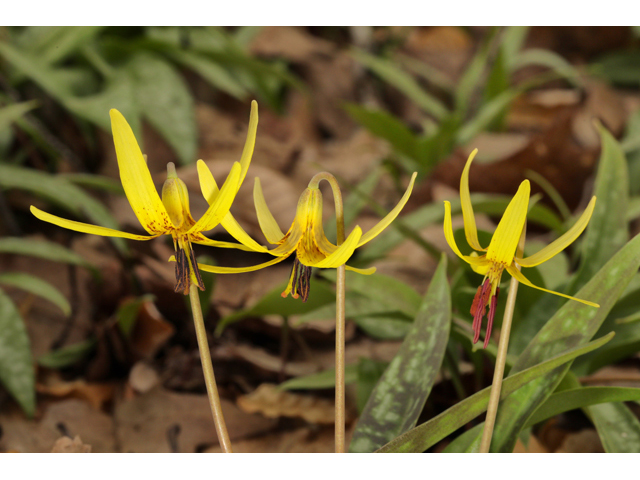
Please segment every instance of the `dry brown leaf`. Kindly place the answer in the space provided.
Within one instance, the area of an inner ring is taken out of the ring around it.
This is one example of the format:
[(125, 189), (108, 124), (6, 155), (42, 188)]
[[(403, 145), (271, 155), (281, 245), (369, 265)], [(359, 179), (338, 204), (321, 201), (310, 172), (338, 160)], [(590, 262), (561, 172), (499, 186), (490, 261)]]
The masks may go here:
[(84, 444), (81, 439), (77, 434), (74, 439), (64, 436), (58, 439), (55, 443), (50, 453), (91, 453), (91, 445)]
[(310, 363), (297, 362), (287, 361), (284, 365), (284, 369), (282, 360), (279, 356), (273, 355), (260, 348), (245, 344), (238, 345), (227, 345), (221, 346), (215, 350), (214, 354), (217, 359), (241, 359), (265, 371), (273, 373), (278, 373), (282, 371), (285, 375), (294, 377), (312, 374), (318, 372), (318, 366)]
[(44, 376), (41, 381), (36, 384), (36, 391), (41, 394), (64, 398), (74, 398), (87, 401), (91, 406), (97, 410), (102, 410), (106, 405), (112, 401), (115, 393), (116, 385), (110, 382), (98, 383), (89, 383), (82, 379), (78, 379), (73, 381), (65, 381), (61, 379), (57, 372), (52, 372)]
[[(253, 393), (237, 398), (237, 405), (247, 413), (260, 413), (269, 418), (290, 417), (301, 418), (310, 423), (317, 424), (334, 424), (335, 414), (334, 401), (314, 396), (299, 394), (281, 390), (274, 384), (261, 384)], [(348, 410), (346, 417), (350, 417)]]
[(129, 339), (132, 352), (140, 358), (151, 359), (155, 354), (175, 333), (175, 328), (172, 324), (165, 320), (152, 301), (143, 301), (141, 305), (133, 328)]
[(258, 56), (271, 57), (280, 57), (292, 61), (300, 63), (307, 63), (316, 60), (318, 56), (326, 56), (331, 54), (335, 49), (333, 44), (318, 37), (314, 37), (308, 33), (301, 27), (290, 27), (265, 27), (256, 36), (251, 43), (250, 47), (250, 51)]
[(604, 453), (604, 449), (597, 432), (595, 429), (584, 429), (578, 432), (567, 434), (561, 445), (555, 452), (558, 453)]
[(528, 445), (526, 447), (524, 444), (518, 437), (513, 453), (548, 453), (548, 451), (538, 440), (535, 435), (531, 434), (528, 441)]
[[(217, 443), (217, 437), (208, 401), (206, 395), (181, 394), (167, 391), (159, 387), (116, 406), (115, 412), (116, 434), (122, 452), (135, 452), (168, 453), (174, 451), (193, 454)], [(259, 415), (251, 415), (244, 412), (226, 399), (222, 399), (222, 408), (230, 438), (233, 441), (265, 432), (274, 426), (274, 422)]]

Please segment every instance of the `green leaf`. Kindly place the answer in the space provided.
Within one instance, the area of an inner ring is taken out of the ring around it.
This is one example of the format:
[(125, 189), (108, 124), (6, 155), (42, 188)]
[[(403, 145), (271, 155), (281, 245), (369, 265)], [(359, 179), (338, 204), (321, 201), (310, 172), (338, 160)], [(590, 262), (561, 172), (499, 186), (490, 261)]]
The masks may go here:
[(629, 234), (626, 216), (629, 197), (629, 185), (627, 165), (624, 153), (616, 139), (602, 125), (598, 124), (602, 148), (595, 184), (594, 193), (597, 199), (593, 214), (589, 224), (584, 234), (582, 245), (582, 263), (572, 283), (573, 291), (582, 286), (627, 242)]
[(149, 121), (162, 135), (177, 153), (183, 164), (194, 163), (196, 159), (197, 149), (197, 132), (193, 99), (182, 78), (171, 65), (155, 55), (139, 53), (130, 60), (128, 67), (134, 79), (135, 85), (135, 97), (140, 110)]
[(640, 453), (640, 422), (627, 406), (621, 403), (608, 403), (600, 405), (593, 406), (588, 409), (591, 413), (594, 424), (602, 442), (604, 448), (607, 453)]
[[(304, 376), (291, 379), (279, 385), (279, 388), (285, 390), (323, 389), (334, 388), (335, 386), (335, 369), (328, 369), (318, 373)], [(351, 384), (356, 382), (358, 377), (358, 364), (345, 365), (345, 384)]]
[(27, 416), (33, 417), (35, 410), (35, 377), (29, 339), (24, 322), (17, 308), (8, 296), (0, 288), (0, 380), (6, 389), (16, 400)]
[(54, 41), (47, 42), (38, 53), (38, 57), (43, 61), (49, 64), (52, 64), (61, 60), (80, 49), (84, 45), (96, 37), (100, 32), (106, 28), (105, 26), (66, 26), (64, 27), (58, 27), (59, 31)]
[(0, 274), (0, 284), (3, 285), (16, 287), (41, 297), (49, 301), (60, 308), (66, 317), (71, 313), (71, 307), (69, 303), (59, 290), (49, 283), (35, 276), (20, 272), (12, 272)]
[[(491, 387), (488, 387), (462, 401), (437, 416), (396, 438), (377, 451), (381, 453), (418, 453), (424, 451), (481, 414), (486, 410), (488, 403)], [(502, 386), (501, 399), (505, 398), (513, 392), (539, 377), (551, 371), (581, 355), (596, 349), (611, 339), (614, 334), (610, 334), (580, 347), (572, 348), (563, 353), (532, 367), (505, 378)]]
[(32, 101), (11, 104), (0, 108), (0, 131), (1, 131), (9, 127), (13, 122), (38, 106), (38, 102), (34, 100), (30, 100)]
[(257, 302), (254, 306), (231, 314), (223, 318), (219, 321), (214, 334), (218, 337), (228, 325), (244, 318), (254, 316), (258, 317), (266, 315), (273, 315), (290, 316), (303, 314), (315, 310), (320, 307), (329, 303), (335, 303), (335, 292), (325, 282), (319, 281), (312, 277), (311, 281), (310, 292), (307, 302), (304, 302), (300, 299), (295, 299), (290, 296), (284, 298), (280, 295), (286, 289), (286, 282), (280, 285), (268, 293)]
[(526, 424), (526, 427), (532, 426), (538, 423), (565, 412), (572, 410), (603, 403), (614, 402), (633, 401), (640, 400), (640, 388), (610, 387), (581, 387), (555, 393), (548, 398), (535, 412)]
[(120, 305), (116, 313), (116, 322), (123, 335), (128, 338), (131, 334), (135, 325), (140, 309), (145, 302), (152, 302), (156, 299), (154, 295), (149, 294), (126, 300)]
[(593, 72), (598, 75), (615, 84), (630, 86), (637, 88), (640, 84), (640, 51), (634, 50), (621, 52), (611, 53), (599, 59), (593, 66)]
[(451, 442), (441, 453), (467, 453), (478, 452), (484, 424), (483, 422), (466, 431)]
[(56, 175), (80, 186), (85, 187), (92, 188), (121, 195), (124, 195), (124, 190), (121, 183), (114, 179), (100, 175), (89, 174), (85, 173), (64, 173)]
[(445, 117), (448, 113), (447, 107), (434, 97), (426, 92), (415, 80), (412, 76), (400, 69), (391, 62), (385, 59), (379, 58), (360, 50), (353, 49), (351, 52), (355, 59), (371, 70), (377, 75), (399, 90), (422, 109), (427, 113), (438, 119)]
[(26, 238), (10, 237), (0, 238), (0, 253), (7, 253), (31, 256), (57, 262), (61, 262), (86, 267), (92, 267), (87, 261), (71, 250), (56, 243), (43, 240), (35, 240)]
[(350, 117), (370, 131), (373, 135), (387, 140), (396, 151), (420, 163), (417, 153), (417, 137), (401, 120), (389, 113), (379, 109), (373, 109), (362, 107), (356, 104), (346, 104), (344, 107)]
[(448, 340), (451, 321), (451, 298), (446, 273), (447, 258), (443, 255), (419, 310), (415, 320), (400, 349), (385, 371), (372, 393), (358, 421), (350, 447), (350, 452), (371, 452), (414, 427), (429, 395), (442, 363)]
[(498, 31), (498, 27), (493, 27), (483, 41), (479, 49), (465, 70), (458, 83), (455, 94), (455, 106), (457, 111), (465, 113), (469, 110), (471, 98), (473, 94), (478, 87), (483, 78), (483, 73), (488, 63), (489, 56), (491, 52), (491, 47), (493, 44), (493, 40)]
[(380, 361), (361, 357), (357, 367), (357, 376), (356, 395), (358, 412), (362, 413), (375, 387), (390, 362)]
[(502, 39), (500, 47), (504, 57), (505, 63), (510, 70), (513, 70), (513, 66), (516, 57), (520, 51), (526, 39), (530, 29), (528, 26), (510, 26), (505, 28), (502, 34)]
[(392, 311), (388, 313), (373, 314), (366, 316), (358, 316), (352, 318), (353, 322), (368, 335), (374, 338), (382, 340), (395, 340), (405, 338), (412, 326), (412, 322), (405, 319), (395, 317)]
[[(640, 237), (636, 237), (618, 252), (575, 296), (598, 303), (601, 308), (594, 308), (569, 299), (544, 326), (520, 355), (511, 371), (510, 376), (532, 365), (539, 363), (550, 356), (587, 342), (595, 335), (612, 308), (640, 266)], [(571, 366), (567, 364), (519, 390), (501, 403), (495, 425), (491, 451), (512, 452), (519, 433), (533, 413), (553, 392)]]
[(96, 339), (87, 339), (87, 340), (79, 342), (45, 354), (39, 357), (37, 361), (40, 366), (52, 369), (59, 369), (67, 367), (76, 363), (88, 355), (96, 346)]
[(579, 87), (582, 84), (580, 72), (561, 56), (550, 50), (538, 49), (527, 49), (519, 54), (516, 58), (514, 64), (514, 70), (520, 68), (532, 65), (547, 67), (572, 84)]

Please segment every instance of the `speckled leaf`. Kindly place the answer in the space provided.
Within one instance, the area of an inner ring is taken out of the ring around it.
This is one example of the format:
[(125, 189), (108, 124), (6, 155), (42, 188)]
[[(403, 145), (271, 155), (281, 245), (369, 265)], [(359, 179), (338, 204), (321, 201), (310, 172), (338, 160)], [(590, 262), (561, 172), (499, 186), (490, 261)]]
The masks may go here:
[(622, 403), (609, 403), (605, 404), (593, 406), (588, 409), (592, 416), (592, 420), (603, 444), (605, 451), (609, 453), (640, 453), (640, 422), (627, 406)]
[(451, 300), (446, 271), (446, 257), (443, 256), (417, 314), (416, 318), (399, 351), (387, 368), (371, 394), (356, 427), (350, 448), (351, 452), (371, 452), (401, 434), (414, 427), (428, 397), (443, 359), (449, 335), (451, 319)]
[[(563, 352), (570, 348), (584, 344), (592, 338), (638, 269), (640, 262), (640, 235), (623, 247), (575, 296), (598, 303), (601, 308), (595, 308), (573, 301), (567, 301), (536, 335), (524, 351), (519, 356), (510, 373), (512, 375), (542, 361), (550, 356)], [(491, 451), (511, 452), (514, 447), (518, 434), (538, 407), (551, 395), (572, 364), (566, 364), (542, 378), (530, 383), (509, 397), (500, 404), (495, 426)]]
[(0, 273), (0, 285), (13, 286), (37, 295), (51, 302), (60, 308), (64, 314), (68, 316), (71, 312), (71, 307), (69, 303), (59, 290), (49, 283), (35, 276), (21, 272)]
[(594, 194), (597, 198), (593, 214), (585, 232), (582, 247), (582, 263), (573, 281), (569, 290), (574, 291), (583, 286), (628, 240), (628, 222), (626, 218), (629, 195), (629, 185), (627, 164), (624, 153), (616, 139), (605, 128), (598, 124), (602, 147), (594, 189)]
[[(491, 387), (487, 387), (453, 406), (441, 414), (401, 435), (379, 449), (379, 453), (416, 453), (424, 451), (486, 411), (488, 403)], [(505, 378), (502, 386), (501, 397), (503, 399), (526, 384), (570, 361), (579, 356), (594, 350), (608, 342), (615, 335), (613, 333), (582, 346), (570, 349), (537, 365)]]
[(9, 297), (0, 289), (0, 380), (6, 389), (15, 399), (29, 417), (33, 416), (35, 412), (35, 377), (29, 339), (24, 321), (16, 307)]
[(143, 114), (149, 121), (163, 136), (176, 152), (182, 163), (192, 163), (196, 161), (197, 145), (197, 132), (193, 100), (190, 93), (178, 72), (169, 64), (160, 58), (149, 54), (137, 54), (131, 61), (129, 66), (135, 82), (136, 100)]

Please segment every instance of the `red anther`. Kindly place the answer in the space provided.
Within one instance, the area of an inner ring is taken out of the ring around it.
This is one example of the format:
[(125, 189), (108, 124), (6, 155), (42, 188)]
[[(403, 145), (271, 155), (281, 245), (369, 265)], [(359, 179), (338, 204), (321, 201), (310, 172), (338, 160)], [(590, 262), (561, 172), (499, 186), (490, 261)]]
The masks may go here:
[(497, 287), (495, 293), (491, 299), (490, 307), (489, 311), (487, 328), (484, 343), (484, 347), (482, 348), (487, 348), (490, 339), (492, 328), (493, 323), (496, 311), (498, 295), (499, 293), (499, 287)]
[(491, 294), (491, 284), (489, 279), (485, 279), (482, 285), (478, 288), (473, 301), (470, 314), (474, 315), (474, 319), (472, 327), (474, 332), (474, 337), (473, 344), (477, 343), (479, 339), (482, 321), (485, 314), (487, 304)]

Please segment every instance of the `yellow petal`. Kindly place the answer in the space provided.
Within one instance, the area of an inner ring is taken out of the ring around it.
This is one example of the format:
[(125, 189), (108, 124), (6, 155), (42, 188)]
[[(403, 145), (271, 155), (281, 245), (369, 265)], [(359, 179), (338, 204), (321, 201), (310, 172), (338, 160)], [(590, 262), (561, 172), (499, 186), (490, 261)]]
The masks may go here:
[(538, 252), (524, 259), (515, 258), (516, 262), (523, 267), (534, 267), (548, 260), (563, 250), (569, 245), (574, 242), (579, 235), (583, 232), (591, 218), (595, 206), (596, 198), (594, 195), (583, 213), (573, 226), (564, 234), (549, 245)]
[(229, 211), (238, 189), (238, 184), (241, 167), (239, 163), (235, 162), (226, 180), (215, 199), (201, 218), (189, 229), (188, 233), (207, 231), (217, 226)]
[(528, 180), (524, 180), (521, 184), (517, 192), (509, 204), (495, 231), (490, 244), (487, 250), (486, 258), (490, 261), (506, 265), (510, 265), (513, 261), (515, 254), (525, 222), (528, 209), (528, 205), (530, 192), (530, 185)]
[(471, 153), (463, 170), (460, 185), (460, 190), (461, 206), (463, 215), (465, 234), (468, 244), (475, 250), (482, 251), (487, 249), (482, 248), (478, 240), (476, 224), (472, 204), (470, 199), (469, 182), (469, 173), (471, 164), (479, 149), (474, 149)]
[(212, 266), (198, 263), (198, 266), (201, 271), (223, 274), (237, 273), (248, 272), (258, 270), (273, 265), (282, 261), (288, 257), (283, 255), (282, 257), (278, 257), (264, 263), (248, 267), (228, 267)]
[(151, 236), (146, 236), (128, 233), (104, 227), (74, 221), (61, 218), (42, 211), (32, 205), (30, 209), (33, 215), (42, 220), (57, 225), (61, 227), (80, 232), (85, 233), (111, 237), (118, 237), (144, 241), (156, 238), (163, 234), (161, 233)]
[(253, 196), (257, 215), (260, 226), (266, 238), (270, 243), (275, 244), (279, 243), (284, 236), (281, 230), (270, 211), (265, 201), (259, 178), (256, 177), (255, 179)]
[(203, 245), (216, 247), (221, 248), (231, 248), (246, 251), (254, 251), (253, 249), (242, 244), (235, 243), (231, 242), (219, 241), (206, 238), (203, 234), (192, 234), (189, 236), (191, 242)]
[(143, 227), (151, 234), (160, 234), (166, 232), (172, 225), (168, 215), (154, 184), (147, 166), (134, 135), (130, 127), (120, 112), (111, 108), (110, 113), (113, 134), (121, 181), (128, 200), (135, 214)]
[(361, 237), (358, 247), (362, 246), (377, 236), (396, 218), (408, 200), (412, 190), (417, 174), (415, 171), (411, 178), (409, 186), (401, 199), (394, 209), (389, 212), (383, 219), (365, 234)]
[(345, 265), (346, 269), (362, 275), (369, 275), (373, 274), (377, 270), (376, 267), (371, 267), (366, 269), (362, 269), (351, 267), (347, 265)]
[(320, 268), (336, 268), (346, 263), (349, 258), (350, 258), (357, 247), (362, 235), (362, 229), (357, 225), (347, 238), (343, 244), (339, 246), (333, 253), (322, 260), (313, 264), (312, 266)]
[(584, 304), (598, 308), (599, 306), (598, 304), (585, 300), (574, 297), (539, 287), (533, 284), (513, 265), (507, 266), (507, 271), (515, 278), (521, 283), (534, 288), (566, 298), (577, 301)]
[[(260, 245), (247, 234), (238, 223), (229, 211), (222, 220), (221, 224), (226, 231), (236, 239), (251, 250), (261, 252), (268, 252), (268, 249)], [(214, 178), (206, 163), (198, 159), (197, 167), (202, 194), (209, 204), (213, 202), (218, 194), (219, 190)]]
[(459, 257), (476, 268), (483, 268), (489, 264), (485, 256), (477, 257), (463, 255), (457, 246), (455, 240), (452, 226), (451, 211), (451, 205), (449, 201), (444, 201), (445, 206), (444, 229), (445, 238), (450, 247), (454, 252)]
[(251, 112), (246, 141), (242, 153), (240, 162), (242, 170), (240, 175), (239, 186), (241, 185), (245, 178), (251, 161), (255, 145), (258, 121), (258, 104), (254, 99), (251, 104)]

